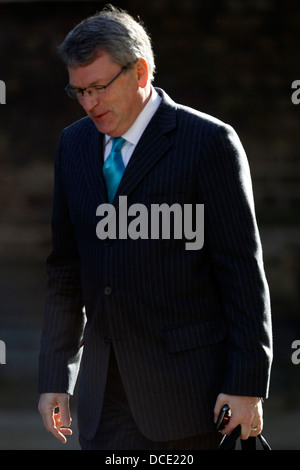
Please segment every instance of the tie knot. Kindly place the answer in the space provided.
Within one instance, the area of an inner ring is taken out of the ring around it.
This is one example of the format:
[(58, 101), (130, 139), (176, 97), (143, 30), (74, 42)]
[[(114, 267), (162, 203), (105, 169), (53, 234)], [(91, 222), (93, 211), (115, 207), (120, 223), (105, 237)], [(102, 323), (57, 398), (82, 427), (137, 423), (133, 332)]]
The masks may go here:
[(112, 152), (119, 152), (124, 144), (125, 143), (125, 139), (121, 137), (113, 137), (112, 140)]

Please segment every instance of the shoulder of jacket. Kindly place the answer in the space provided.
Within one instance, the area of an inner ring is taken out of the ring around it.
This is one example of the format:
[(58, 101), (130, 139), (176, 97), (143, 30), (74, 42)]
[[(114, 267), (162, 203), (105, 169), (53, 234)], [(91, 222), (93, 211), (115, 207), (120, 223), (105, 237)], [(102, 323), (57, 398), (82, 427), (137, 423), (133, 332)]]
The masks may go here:
[(178, 117), (184, 119), (189, 119), (192, 123), (210, 126), (213, 128), (225, 128), (229, 125), (218, 118), (188, 106), (178, 104), (177, 107)]
[(171, 111), (175, 111), (177, 118), (181, 122), (185, 121), (190, 124), (201, 125), (205, 124), (209, 126), (217, 128), (220, 127), (227, 127), (227, 124), (219, 119), (213, 116), (186, 105), (173, 101), (169, 96), (164, 90), (160, 88), (156, 88), (156, 90), (163, 100), (160, 107), (161, 111), (162, 109), (168, 113)]

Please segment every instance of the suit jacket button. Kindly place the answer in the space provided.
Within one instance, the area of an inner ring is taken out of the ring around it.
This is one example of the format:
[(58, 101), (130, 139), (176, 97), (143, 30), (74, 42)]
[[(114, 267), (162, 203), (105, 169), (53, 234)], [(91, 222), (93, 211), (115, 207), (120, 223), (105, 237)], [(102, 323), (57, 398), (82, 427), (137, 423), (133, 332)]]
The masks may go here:
[(104, 294), (107, 295), (111, 295), (112, 291), (112, 288), (110, 286), (106, 286), (104, 289)]
[(110, 343), (110, 339), (108, 338), (103, 338), (103, 344), (105, 345), (109, 345)]

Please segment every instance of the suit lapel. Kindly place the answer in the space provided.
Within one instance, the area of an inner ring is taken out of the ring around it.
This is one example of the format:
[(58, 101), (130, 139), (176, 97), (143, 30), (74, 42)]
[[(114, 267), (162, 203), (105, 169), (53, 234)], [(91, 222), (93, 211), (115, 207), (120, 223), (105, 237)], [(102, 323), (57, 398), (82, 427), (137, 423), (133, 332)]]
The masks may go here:
[(172, 144), (167, 134), (176, 127), (176, 120), (175, 105), (162, 90), (156, 89), (162, 96), (162, 101), (158, 109), (143, 134), (131, 157), (119, 186), (113, 202), (114, 207), (118, 207), (118, 199), (119, 195), (124, 195), (128, 196), (157, 162), (164, 156)]
[(99, 133), (99, 132), (91, 120), (86, 137), (81, 146), (81, 150), (83, 162), (83, 166), (88, 185), (95, 199), (99, 202), (107, 202), (107, 191), (102, 169), (103, 163), (103, 134)]

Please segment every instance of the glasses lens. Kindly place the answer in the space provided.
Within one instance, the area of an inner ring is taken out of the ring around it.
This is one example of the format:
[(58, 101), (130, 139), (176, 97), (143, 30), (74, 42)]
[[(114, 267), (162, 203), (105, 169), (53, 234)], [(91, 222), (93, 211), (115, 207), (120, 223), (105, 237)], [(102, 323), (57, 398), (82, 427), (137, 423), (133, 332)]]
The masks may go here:
[(79, 95), (78, 91), (77, 91), (68, 85), (67, 86), (65, 89), (66, 92), (69, 97), (75, 100), (78, 100), (79, 96)]

